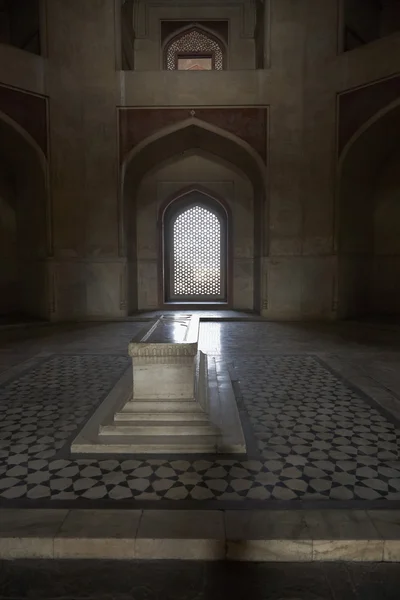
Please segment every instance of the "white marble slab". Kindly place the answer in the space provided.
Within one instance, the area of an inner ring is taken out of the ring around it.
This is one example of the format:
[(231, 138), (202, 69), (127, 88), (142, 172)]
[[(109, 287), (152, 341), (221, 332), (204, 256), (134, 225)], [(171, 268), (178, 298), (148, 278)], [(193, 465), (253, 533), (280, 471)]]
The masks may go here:
[[(154, 559), (219, 560), (281, 562), (286, 561), (395, 561), (397, 556), (390, 552), (391, 544), (400, 545), (399, 516), (398, 511), (379, 511), (370, 517), (363, 511), (350, 511), (346, 510), (326, 511), (273, 511), (165, 510), (67, 510), (1, 509), (0, 514), (0, 559), (28, 558), (93, 559)], [(384, 552), (385, 544), (389, 544), (388, 551)], [(395, 526), (390, 529), (391, 521)]]
[(81, 558), (103, 559), (107, 558), (114, 559), (135, 559), (135, 540), (142, 514), (140, 510), (128, 510), (124, 511), (116, 510), (71, 510), (54, 539), (54, 558), (72, 558), (77, 559)]

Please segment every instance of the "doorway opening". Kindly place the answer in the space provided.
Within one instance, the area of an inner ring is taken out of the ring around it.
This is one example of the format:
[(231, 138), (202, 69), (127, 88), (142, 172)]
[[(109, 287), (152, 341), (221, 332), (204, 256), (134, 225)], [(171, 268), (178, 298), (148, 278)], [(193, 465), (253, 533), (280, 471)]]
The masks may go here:
[(169, 205), (164, 214), (163, 239), (164, 261), (164, 301), (171, 303), (227, 303), (227, 214), (220, 202), (198, 191), (193, 191), (174, 201)]

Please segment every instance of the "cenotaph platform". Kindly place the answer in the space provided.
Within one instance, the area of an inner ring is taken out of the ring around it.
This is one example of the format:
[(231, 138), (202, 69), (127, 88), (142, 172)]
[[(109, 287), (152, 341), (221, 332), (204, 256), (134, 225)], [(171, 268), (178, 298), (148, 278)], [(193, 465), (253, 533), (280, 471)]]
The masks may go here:
[(128, 351), (133, 363), (71, 444), (72, 454), (183, 454), (246, 453), (246, 446), (235, 397), (229, 383), (224, 378), (224, 392), (220, 392), (217, 380), (210, 382), (208, 376), (209, 364), (213, 359), (198, 350), (199, 326), (199, 317), (191, 315), (177, 316), (162, 315), (149, 324), (140, 339), (129, 344)]

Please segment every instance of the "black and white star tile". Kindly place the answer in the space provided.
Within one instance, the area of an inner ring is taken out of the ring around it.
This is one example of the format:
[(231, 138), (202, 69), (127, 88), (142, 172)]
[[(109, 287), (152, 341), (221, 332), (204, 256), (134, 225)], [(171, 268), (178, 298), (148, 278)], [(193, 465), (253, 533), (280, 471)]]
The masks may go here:
[(134, 457), (69, 458), (66, 449), (70, 441), (129, 365), (128, 357), (116, 355), (54, 355), (40, 361), (33, 367), (0, 387), (0, 501), (6, 504), (17, 500), (38, 501), (114, 500), (157, 501), (216, 501), (223, 507), (224, 502), (262, 501), (363, 501), (400, 500), (399, 427), (390, 416), (379, 411), (372, 401), (312, 356), (268, 356), (256, 355), (238, 359), (231, 355), (233, 377), (239, 385), (241, 409), (246, 411), (259, 452), (256, 458), (239, 459), (232, 457), (162, 457), (142, 459)]
[(109, 390), (129, 365), (128, 357), (118, 356), (94, 355), (72, 356), (68, 355), (57, 355), (40, 361), (38, 365), (0, 388), (0, 461), (16, 461), (20, 464), (32, 458), (50, 460), (64, 445), (74, 431), (84, 423), (86, 417), (105, 396)]

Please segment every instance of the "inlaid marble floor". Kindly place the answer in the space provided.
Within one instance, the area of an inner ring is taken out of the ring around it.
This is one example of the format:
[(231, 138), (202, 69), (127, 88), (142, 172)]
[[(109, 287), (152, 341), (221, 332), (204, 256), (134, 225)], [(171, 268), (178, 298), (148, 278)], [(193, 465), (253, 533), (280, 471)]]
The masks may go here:
[(215, 322), (201, 324), (201, 348), (228, 368), (250, 442), (247, 457), (120, 457), (70, 458), (68, 444), (129, 365), (126, 349), (129, 340), (139, 332), (143, 324), (132, 322), (108, 324), (33, 328), (8, 333), (0, 338), (0, 504), (32, 506), (71, 504), (125, 506), (155, 505), (224, 507), (239, 503), (244, 507), (292, 504), (307, 506), (312, 503), (373, 507), (377, 502), (388, 507), (400, 504), (399, 416), (400, 410), (399, 327), (373, 324), (302, 325), (259, 322)]

